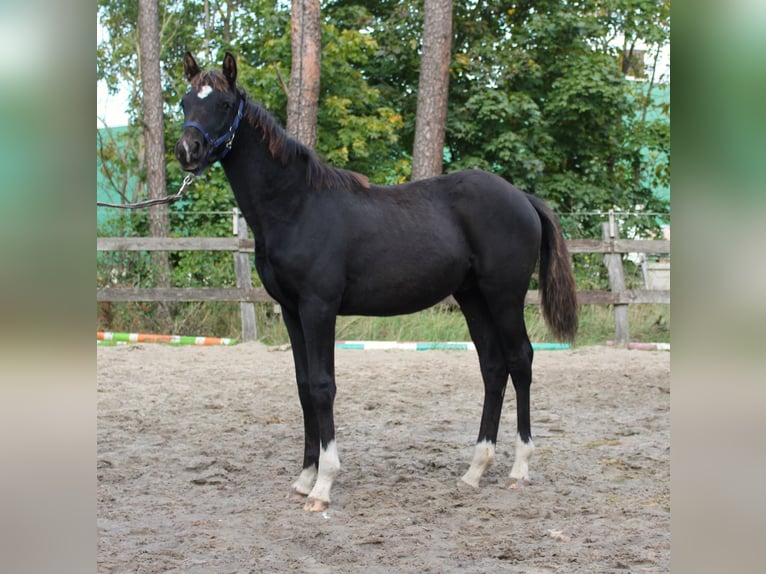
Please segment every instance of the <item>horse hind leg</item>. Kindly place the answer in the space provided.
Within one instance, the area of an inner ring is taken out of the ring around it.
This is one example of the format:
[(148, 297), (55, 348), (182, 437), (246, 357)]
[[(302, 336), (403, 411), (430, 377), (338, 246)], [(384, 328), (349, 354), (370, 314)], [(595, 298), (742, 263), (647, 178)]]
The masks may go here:
[(528, 337), (523, 315), (523, 304), (505, 306), (506, 313), (499, 314), (499, 321), (505, 355), (506, 365), (512, 381), (516, 395), (517, 419), (517, 432), (515, 444), (515, 458), (510, 474), (510, 488), (517, 488), (529, 480), (529, 461), (534, 450), (534, 445), (531, 434), (530, 393), (532, 374), (533, 349)]
[[(510, 488), (517, 488), (529, 480), (529, 461), (534, 450), (531, 433), (530, 402), (530, 391), (532, 376), (533, 349), (529, 340), (524, 320), (524, 302), (525, 290), (517, 289), (511, 289), (499, 295), (486, 296), (487, 314), (497, 336), (493, 345), (493, 357), (500, 353), (506, 378), (510, 375), (516, 395), (517, 423), (517, 432), (515, 444), (515, 458), (510, 474)], [(499, 345), (500, 351), (494, 349)]]
[(476, 346), (485, 390), (482, 415), (479, 432), (470, 467), (460, 480), (477, 489), (481, 478), (494, 459), (499, 425), (508, 377), (508, 373), (499, 338), (494, 326), (485, 301), (479, 291), (473, 291), (454, 294), (465, 316), (471, 336)]

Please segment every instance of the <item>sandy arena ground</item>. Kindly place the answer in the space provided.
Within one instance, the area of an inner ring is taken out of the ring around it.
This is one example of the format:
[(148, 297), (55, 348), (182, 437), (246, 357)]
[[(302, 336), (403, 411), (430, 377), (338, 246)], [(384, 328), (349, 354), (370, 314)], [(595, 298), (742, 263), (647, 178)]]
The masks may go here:
[(531, 484), (519, 490), (505, 488), (513, 459), (515, 400), (510, 384), (504, 408), (496, 459), (477, 490), (456, 484), (471, 462), (481, 411), (483, 392), (476, 354), (469, 351), (337, 351), (336, 427), (342, 468), (333, 488), (331, 509), (323, 513), (308, 513), (286, 495), (302, 464), (302, 420), (294, 379), (291, 353), (249, 343), (230, 347), (175, 347), (147, 344), (97, 349), (98, 419), (97, 439), (98, 507), (98, 573), (396, 573), (401, 572), (536, 573), (669, 572), (670, 563), (670, 353), (662, 351), (631, 351), (602, 347), (536, 352), (532, 393), (532, 426), (536, 449), (530, 465)]

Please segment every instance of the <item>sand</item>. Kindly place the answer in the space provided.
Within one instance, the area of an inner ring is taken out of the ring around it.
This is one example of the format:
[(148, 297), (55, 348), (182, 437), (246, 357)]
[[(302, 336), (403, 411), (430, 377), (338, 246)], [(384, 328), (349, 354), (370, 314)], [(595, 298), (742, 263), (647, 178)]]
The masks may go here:
[(536, 352), (532, 388), (532, 427), (536, 450), (530, 464), (530, 483), (522, 489), (507, 489), (515, 435), (515, 397), (508, 387), (495, 460), (477, 490), (457, 483), (471, 461), (481, 413), (483, 391), (476, 355), (470, 351), (337, 351), (336, 427), (342, 468), (332, 491), (332, 504), (326, 512), (309, 513), (287, 495), (302, 463), (302, 422), (290, 353), (251, 343), (227, 347), (178, 347), (150, 344), (97, 348), (98, 417), (97, 440), (98, 508), (98, 572), (274, 573), (505, 572), (522, 573), (668, 572), (670, 565), (670, 353), (597, 347)]

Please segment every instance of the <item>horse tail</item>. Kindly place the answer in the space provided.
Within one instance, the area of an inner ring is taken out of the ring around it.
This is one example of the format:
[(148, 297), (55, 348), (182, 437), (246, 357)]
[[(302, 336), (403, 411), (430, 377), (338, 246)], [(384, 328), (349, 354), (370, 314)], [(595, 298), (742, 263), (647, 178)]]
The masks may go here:
[(542, 224), (542, 235), (539, 274), (542, 313), (545, 321), (554, 336), (561, 341), (573, 341), (578, 328), (578, 309), (575, 282), (568, 251), (557, 217), (538, 197), (526, 195), (539, 216)]

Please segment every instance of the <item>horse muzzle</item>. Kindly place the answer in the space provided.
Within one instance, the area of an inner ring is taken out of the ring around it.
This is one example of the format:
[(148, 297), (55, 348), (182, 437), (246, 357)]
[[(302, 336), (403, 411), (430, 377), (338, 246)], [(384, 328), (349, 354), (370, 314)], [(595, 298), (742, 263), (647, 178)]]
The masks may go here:
[(199, 170), (202, 165), (207, 153), (207, 147), (206, 143), (200, 136), (198, 130), (192, 129), (186, 129), (176, 144), (175, 149), (175, 155), (184, 171), (191, 172), (195, 172)]

